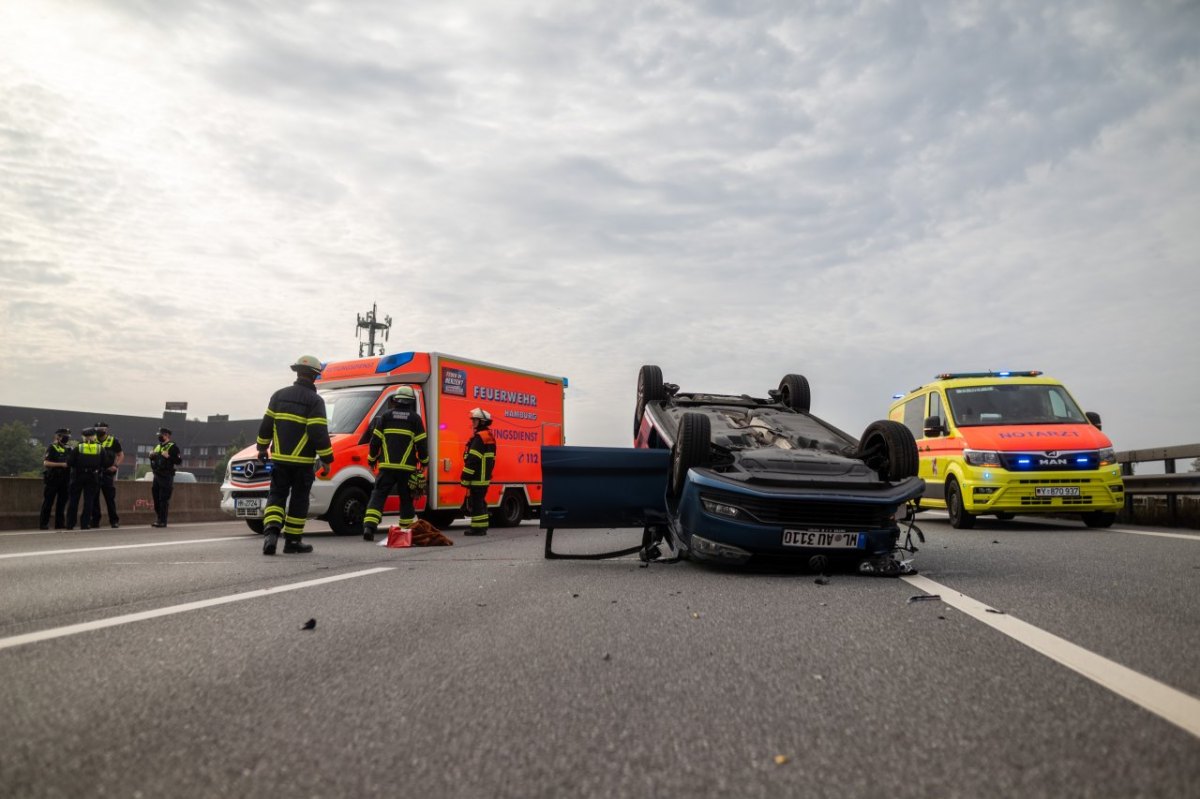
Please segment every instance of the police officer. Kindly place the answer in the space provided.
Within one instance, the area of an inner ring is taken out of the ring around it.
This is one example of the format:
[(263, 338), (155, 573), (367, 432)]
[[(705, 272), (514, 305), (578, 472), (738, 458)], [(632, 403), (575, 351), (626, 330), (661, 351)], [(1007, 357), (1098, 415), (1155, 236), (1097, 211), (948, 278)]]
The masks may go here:
[(409, 529), (415, 522), (414, 491), (423, 488), (423, 471), (428, 462), (427, 433), (422, 419), (417, 411), (415, 391), (409, 386), (401, 386), (389, 399), (390, 408), (373, 423), (367, 464), (374, 470), (378, 467), (378, 476), (364, 516), (363, 540), (372, 541), (382, 517), (382, 510), (388, 496), (395, 490), (400, 499), (400, 511), (399, 526)]
[[(119, 516), (117, 512), (115, 482), (119, 465), (124, 461), (124, 454), (119, 439), (109, 435), (109, 424), (103, 420), (94, 424), (98, 443), (112, 454), (111, 462), (101, 474), (100, 493), (103, 497), (106, 505), (108, 519), (112, 528), (119, 528)], [(99, 527), (101, 515), (98, 498), (92, 515), (92, 526)]]
[(150, 463), (153, 474), (152, 496), (156, 519), (150, 526), (159, 528), (167, 526), (167, 522), (170, 499), (172, 495), (175, 469), (182, 461), (179, 447), (171, 440), (172, 430), (161, 426), (157, 432), (158, 443), (150, 455)]
[(271, 482), (264, 517), (263, 555), (275, 555), (281, 528), (285, 539), (284, 553), (310, 553), (314, 547), (301, 541), (310, 501), (310, 492), (314, 477), (314, 462), (317, 457), (322, 463), (319, 476), (328, 477), (333, 459), (324, 401), (314, 388), (322, 368), (320, 360), (305, 354), (290, 367), (298, 376), (293, 384), (274, 392), (262, 420), (256, 441), (259, 459), (264, 462), (272, 460)]
[(486, 496), (493, 472), (496, 450), (495, 436), (490, 429), (492, 418), (490, 413), (480, 408), (476, 408), (470, 411), (473, 433), (464, 453), (464, 462), (460, 483), (469, 489), (468, 508), (470, 520), (469, 528), (465, 535), (487, 535), (489, 518)]
[[(73, 530), (77, 520), (81, 522), (81, 529), (86, 530), (92, 527), (93, 510), (98, 514), (98, 499), (102, 474), (111, 466), (114, 458), (111, 450), (104, 447), (97, 440), (97, 434), (94, 428), (89, 427), (82, 431), (84, 439), (73, 449), (69, 450), (68, 465), (71, 473), (67, 514), (67, 530)], [(80, 512), (79, 503), (82, 496), (83, 500), (82, 514)]]
[(55, 529), (65, 528), (64, 516), (69, 494), (70, 472), (68, 465), (70, 430), (66, 428), (59, 428), (55, 433), (55, 437), (48, 446), (43, 462), (44, 498), (39, 517), (39, 529), (48, 531), (51, 509), (54, 509)]

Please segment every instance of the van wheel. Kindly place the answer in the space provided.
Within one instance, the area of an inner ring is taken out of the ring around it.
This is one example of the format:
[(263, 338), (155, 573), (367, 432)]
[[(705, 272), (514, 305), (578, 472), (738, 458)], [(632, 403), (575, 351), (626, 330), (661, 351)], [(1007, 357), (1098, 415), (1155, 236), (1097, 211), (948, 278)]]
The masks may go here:
[(461, 514), (456, 510), (434, 510), (422, 512), (420, 516), (434, 526), (440, 530), (448, 529)]
[(660, 401), (666, 398), (661, 368), (655, 365), (644, 365), (639, 369), (633, 434), (634, 438), (638, 436), (647, 403)]
[(968, 512), (964, 508), (961, 489), (956, 479), (950, 478), (946, 482), (946, 501), (951, 527), (958, 529), (969, 529), (974, 527), (976, 516)]
[(688, 471), (692, 468), (702, 468), (711, 465), (711, 424), (708, 416), (699, 413), (687, 412), (681, 417), (675, 442), (672, 450), (669, 489), (672, 498), (678, 499), (682, 492)]
[(264, 519), (245, 519), (247, 526), (254, 532), (260, 535), (264, 533)]
[(510, 491), (502, 495), (499, 506), (492, 513), (492, 523), (497, 527), (511, 527), (518, 526), (524, 518), (525, 512), (525, 504), (521, 494)]
[(1010, 512), (997, 512), (994, 517), (999, 520), (1006, 521), (1011, 520), (1015, 518), (1015, 514)]
[(1106, 528), (1111, 526), (1114, 522), (1116, 518), (1116, 513), (1097, 511), (1093, 511), (1080, 514), (1087, 527), (1092, 528)]
[(913, 435), (905, 425), (891, 420), (882, 420), (871, 423), (865, 430), (859, 444), (857, 457), (879, 474), (880, 479), (887, 482), (893, 482), (917, 476), (919, 467), (919, 455)]
[(343, 487), (336, 495), (327, 515), (327, 520), (334, 533), (338, 535), (361, 535), (363, 528), (363, 519), (368, 501), (367, 493), (361, 488), (352, 485)]
[(781, 401), (788, 407), (808, 414), (811, 404), (811, 393), (809, 383), (804, 375), (788, 374), (780, 381), (779, 388)]

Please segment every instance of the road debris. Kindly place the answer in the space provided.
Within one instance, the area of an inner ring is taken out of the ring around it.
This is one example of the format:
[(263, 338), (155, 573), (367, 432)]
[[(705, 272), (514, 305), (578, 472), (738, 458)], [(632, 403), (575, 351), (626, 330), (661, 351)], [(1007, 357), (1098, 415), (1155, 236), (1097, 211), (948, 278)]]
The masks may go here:
[(814, 580), (814, 583), (818, 585), (826, 585), (830, 583), (830, 581), (828, 577), (824, 575), (821, 575)]
[(774, 761), (775, 765), (779, 766), (786, 765), (789, 761), (790, 763), (790, 759), (787, 755), (779, 754), (774, 756)]
[(908, 604), (926, 601), (940, 601), (941, 599), (940, 594), (923, 594), (919, 595), (910, 596), (907, 601)]
[(313, 630), (316, 626), (316, 622), (315, 618), (311, 618), (300, 628), (303, 630)]

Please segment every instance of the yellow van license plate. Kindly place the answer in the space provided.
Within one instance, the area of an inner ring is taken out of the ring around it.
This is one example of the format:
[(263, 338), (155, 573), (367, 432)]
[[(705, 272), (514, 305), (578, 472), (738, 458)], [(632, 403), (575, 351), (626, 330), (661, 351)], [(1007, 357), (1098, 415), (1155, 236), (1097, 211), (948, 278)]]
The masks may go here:
[(1080, 497), (1080, 488), (1076, 486), (1052, 486), (1050, 487), (1035, 487), (1034, 493), (1036, 497)]

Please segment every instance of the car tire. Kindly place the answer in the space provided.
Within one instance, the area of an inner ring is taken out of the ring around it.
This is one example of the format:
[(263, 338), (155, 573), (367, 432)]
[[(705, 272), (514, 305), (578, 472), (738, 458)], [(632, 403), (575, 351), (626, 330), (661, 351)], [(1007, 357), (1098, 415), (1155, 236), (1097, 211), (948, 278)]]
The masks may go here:
[(882, 480), (892, 482), (917, 476), (919, 469), (919, 455), (914, 437), (909, 429), (901, 423), (890, 420), (880, 420), (869, 424), (860, 440), (857, 456), (870, 468), (877, 472)]
[(660, 401), (666, 398), (662, 373), (660, 367), (653, 365), (644, 365), (640, 368), (638, 376), (636, 402), (633, 433), (635, 440), (639, 434), (647, 403)]
[(678, 499), (682, 492), (688, 471), (692, 468), (702, 468), (711, 465), (711, 424), (707, 415), (689, 412), (682, 415), (672, 451), (669, 487), (672, 498)]
[(502, 495), (499, 505), (492, 513), (492, 524), (497, 527), (511, 527), (518, 526), (524, 518), (525, 512), (525, 501), (519, 492), (509, 491)]
[(968, 512), (964, 508), (961, 489), (957, 481), (949, 477), (946, 482), (945, 492), (947, 509), (951, 526), (956, 529), (969, 529), (974, 527), (976, 516)]
[(358, 486), (348, 485), (339, 490), (335, 496), (327, 516), (327, 520), (334, 533), (338, 535), (361, 535), (363, 530), (363, 518), (367, 507), (368, 497), (367, 492)]
[(1080, 514), (1086, 526), (1090, 528), (1106, 528), (1111, 526), (1116, 520), (1116, 514), (1111, 512), (1094, 511)]
[(811, 402), (811, 394), (809, 382), (806, 377), (796, 374), (787, 374), (781, 381), (779, 385), (780, 398), (783, 404), (792, 409), (805, 413), (810, 412)]
[(264, 532), (264, 519), (245, 519), (246, 524), (253, 532), (262, 535)]

